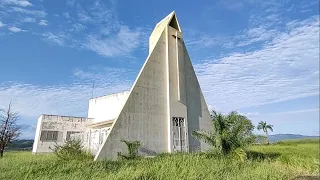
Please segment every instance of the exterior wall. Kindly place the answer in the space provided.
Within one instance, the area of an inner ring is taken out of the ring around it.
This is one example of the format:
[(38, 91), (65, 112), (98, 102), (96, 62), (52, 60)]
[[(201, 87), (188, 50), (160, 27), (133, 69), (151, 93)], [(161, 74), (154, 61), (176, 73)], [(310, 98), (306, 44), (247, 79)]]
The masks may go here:
[(130, 140), (138, 140), (142, 142), (142, 147), (139, 154), (146, 155), (152, 155), (163, 152), (172, 152), (176, 150), (173, 146), (173, 135), (172, 131), (173, 127), (172, 121), (173, 117), (183, 117), (187, 123), (186, 128), (187, 132), (186, 135), (187, 151), (198, 151), (207, 149), (207, 145), (192, 137), (192, 131), (197, 130), (204, 130), (209, 131), (211, 126), (211, 119), (195, 73), (182, 38), (182, 33), (178, 30), (168, 25), (174, 14), (173, 12), (160, 23), (159, 23), (151, 35), (149, 45), (150, 51), (149, 55), (132, 88), (130, 94), (119, 115), (116, 119), (106, 140), (94, 159), (97, 160), (107, 158), (116, 158), (117, 152), (122, 152), (126, 151), (126, 146), (120, 142), (121, 139)]
[(168, 120), (167, 107), (167, 86), (166, 59), (163, 55), (166, 51), (165, 40), (166, 42), (166, 35), (163, 31), (154, 49), (147, 59), (132, 88), (129, 96), (120, 114), (113, 125), (111, 131), (95, 159), (116, 158), (118, 152), (126, 152), (126, 147), (124, 143), (120, 142), (121, 139), (130, 140), (138, 140), (143, 144), (139, 152), (144, 155), (152, 155), (163, 152), (168, 152), (168, 146), (167, 129), (168, 125), (167, 118)]
[[(173, 141), (173, 125), (172, 121), (173, 117), (185, 118), (186, 126), (186, 147), (183, 151), (196, 151), (205, 150), (209, 147), (204, 143), (199, 141), (192, 136), (192, 131), (197, 130), (211, 131), (211, 118), (198, 81), (183, 40), (179, 24), (175, 18), (173, 23), (176, 28), (172, 28), (169, 24), (175, 16), (174, 11), (158, 24), (150, 37), (149, 48), (149, 54), (131, 90), (126, 92), (90, 99), (89, 103), (88, 118), (81, 118), (65, 116), (43, 115), (39, 116), (33, 148), (33, 153), (44, 152), (53, 152), (48, 148), (54, 146), (56, 142), (50, 141), (41, 141), (41, 131), (59, 131), (58, 136), (57, 143), (62, 144), (66, 139), (68, 131), (80, 131), (84, 134), (75, 134), (74, 137), (82, 136), (84, 144), (95, 155), (95, 160), (107, 158), (111, 159), (116, 157), (118, 152), (124, 153), (127, 149), (124, 143), (120, 142), (121, 139), (130, 140), (137, 140), (141, 141), (142, 145), (140, 149), (140, 154), (145, 155), (152, 155), (164, 152), (172, 152), (177, 151)], [(110, 120), (114, 120), (113, 124)]]
[[(66, 139), (68, 130), (69, 131), (77, 131), (83, 132), (83, 138), (82, 140), (85, 146), (87, 146), (87, 138), (85, 137), (86, 125), (86, 124), (90, 122), (91, 119), (79, 117), (64, 116), (46, 115), (42, 115), (38, 118), (38, 122), (34, 141), (33, 148), (32, 152), (35, 153), (52, 152), (51, 148), (49, 147), (53, 148), (55, 144), (55, 142), (58, 144), (63, 144)], [(57, 141), (41, 141), (41, 132), (43, 131), (58, 131), (58, 137)]]
[[(208, 149), (207, 144), (202, 142), (198, 140), (192, 136), (192, 131), (199, 130), (211, 131), (211, 118), (198, 81), (186, 48), (184, 44), (181, 32), (169, 26), (168, 27), (168, 51), (170, 86), (169, 85), (170, 93), (170, 121), (171, 125), (170, 129), (172, 129), (172, 124), (171, 120), (175, 117), (183, 117), (187, 123), (186, 124), (186, 128), (188, 129), (186, 142), (188, 145), (186, 151), (195, 151), (204, 150)], [(173, 145), (171, 151), (175, 151), (175, 147)], [(170, 136), (173, 137), (171, 130), (170, 132)]]
[(183, 42), (184, 52), (185, 50), (184, 56), (185, 72), (185, 76), (186, 88), (185, 88), (187, 96), (186, 97), (186, 102), (188, 109), (188, 124), (189, 150), (190, 152), (195, 151), (206, 150), (210, 147), (206, 143), (198, 140), (192, 136), (192, 131), (199, 130), (203, 130), (209, 132), (212, 130), (211, 118), (209, 113), (208, 108), (202, 93), (197, 77), (194, 70), (186, 48)]
[(108, 95), (109, 96), (104, 96), (92, 99), (89, 100), (88, 118), (90, 118), (94, 119), (93, 122), (94, 123), (111, 120), (115, 119), (119, 114), (123, 106), (129, 95), (129, 91), (125, 91), (120, 93)]
[(88, 143), (88, 148), (93, 155), (96, 155), (102, 144), (105, 140), (107, 136), (110, 131), (110, 127), (103, 127), (105, 128), (94, 129), (90, 129), (87, 131)]

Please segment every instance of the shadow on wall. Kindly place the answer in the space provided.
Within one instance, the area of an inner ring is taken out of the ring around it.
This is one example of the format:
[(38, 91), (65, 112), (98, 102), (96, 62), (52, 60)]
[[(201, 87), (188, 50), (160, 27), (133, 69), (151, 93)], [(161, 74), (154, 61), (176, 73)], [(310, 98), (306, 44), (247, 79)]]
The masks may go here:
[(139, 152), (140, 152), (146, 155), (153, 156), (157, 155), (158, 154), (154, 151), (146, 147), (140, 147)]

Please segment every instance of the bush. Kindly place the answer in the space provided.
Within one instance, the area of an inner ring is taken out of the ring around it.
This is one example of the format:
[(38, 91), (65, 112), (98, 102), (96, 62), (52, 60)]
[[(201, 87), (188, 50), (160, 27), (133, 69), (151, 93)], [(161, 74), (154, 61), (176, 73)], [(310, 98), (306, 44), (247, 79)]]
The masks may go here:
[(92, 160), (93, 158), (93, 156), (88, 152), (84, 150), (83, 146), (81, 141), (79, 140), (71, 139), (73, 140), (68, 140), (62, 145), (55, 144), (54, 148), (50, 148), (54, 151), (54, 154), (61, 160), (67, 160), (65, 161), (72, 160)]
[(140, 148), (141, 144), (141, 142), (139, 141), (134, 141), (120, 140), (120, 141), (125, 143), (127, 147), (128, 154), (126, 155), (121, 154), (121, 152), (118, 152), (117, 154), (119, 159), (127, 159), (125, 160), (135, 159), (139, 157), (138, 154), (138, 149)]

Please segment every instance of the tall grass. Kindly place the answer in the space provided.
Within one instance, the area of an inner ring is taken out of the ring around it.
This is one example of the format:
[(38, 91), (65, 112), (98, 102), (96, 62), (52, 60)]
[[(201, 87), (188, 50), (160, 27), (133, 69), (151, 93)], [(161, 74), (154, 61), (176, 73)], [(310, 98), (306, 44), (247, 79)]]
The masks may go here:
[(134, 160), (116, 161), (98, 161), (84, 160), (60, 161), (52, 154), (46, 154), (33, 156), (30, 152), (14, 152), (6, 153), (4, 158), (0, 160), (0, 179), (62, 179), (154, 179), (250, 179), (290, 179), (302, 175), (318, 175), (318, 165), (314, 163), (314, 159), (319, 159), (319, 144), (313, 143), (301, 143), (294, 145), (285, 145), (253, 146), (248, 149), (249, 154), (249, 159), (243, 162), (221, 157), (208, 153), (196, 153), (162, 154), (154, 158), (147, 158)]

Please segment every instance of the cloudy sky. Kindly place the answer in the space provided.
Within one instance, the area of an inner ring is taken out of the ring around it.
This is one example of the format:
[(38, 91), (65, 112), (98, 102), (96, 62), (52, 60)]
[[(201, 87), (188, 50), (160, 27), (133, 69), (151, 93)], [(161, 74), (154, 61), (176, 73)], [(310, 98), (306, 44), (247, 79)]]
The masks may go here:
[(11, 100), (15, 110), (20, 113), (21, 119), (19, 123), (24, 125), (22, 138), (33, 138), (37, 119), (40, 114), (87, 116), (88, 98), (129, 90), (148, 54), (148, 38), (157, 22), (175, 10), (183, 32), (183, 37), (209, 107), (225, 113), (235, 110), (247, 115), (255, 125), (262, 120), (274, 125), (274, 133), (292, 133), (308, 135), (319, 135), (319, 0), (269, 0), (230, 0), (178, 1), (159, 1), (137, 0), (133, 1), (113, 0), (61, 0), (57, 1), (45, 0), (0, 0), (0, 107), (4, 108)]

